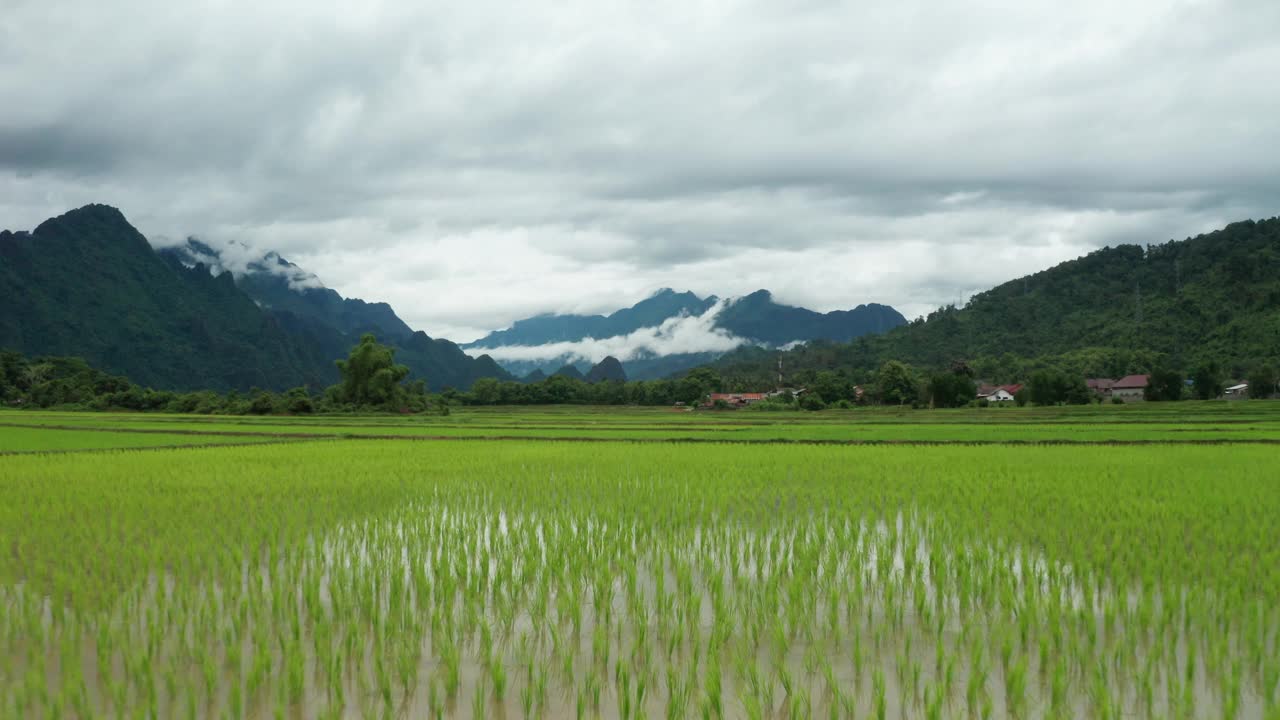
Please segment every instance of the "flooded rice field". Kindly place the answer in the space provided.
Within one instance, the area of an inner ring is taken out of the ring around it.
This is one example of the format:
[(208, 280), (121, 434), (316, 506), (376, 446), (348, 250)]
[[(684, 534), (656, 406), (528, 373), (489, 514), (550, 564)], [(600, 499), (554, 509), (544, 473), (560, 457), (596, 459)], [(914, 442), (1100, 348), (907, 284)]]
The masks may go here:
[(1267, 448), (938, 448), (664, 448), (625, 444), (429, 445), (351, 440), (331, 443), (0, 459), (0, 717), (10, 718), (184, 717), (205, 718), (1078, 718), (1274, 718), (1280, 710), (1279, 486)]
[(169, 576), (154, 575), (108, 610), (84, 615), (17, 587), (2, 595), (11, 662), (3, 677), (16, 715), (201, 717), (893, 717), (1260, 717), (1276, 685), (1276, 608), (1259, 605), (1239, 623), (1222, 616), (1222, 601), (1210, 593), (1167, 587), (1114, 588), (1105, 578), (1080, 574), (1014, 546), (966, 543), (926, 516), (910, 512), (876, 524), (820, 514), (762, 529), (731, 521), (667, 530), (569, 515), (511, 515), (478, 502), (467, 508), (417, 503), (243, 563), (238, 584), (184, 586)]

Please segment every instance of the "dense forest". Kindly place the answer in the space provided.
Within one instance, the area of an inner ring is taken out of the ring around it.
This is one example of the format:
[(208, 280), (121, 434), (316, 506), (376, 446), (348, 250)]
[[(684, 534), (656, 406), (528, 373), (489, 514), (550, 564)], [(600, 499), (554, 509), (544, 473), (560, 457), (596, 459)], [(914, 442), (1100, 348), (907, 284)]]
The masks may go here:
[(303, 385), (282, 392), (253, 388), (246, 392), (202, 390), (182, 392), (149, 388), (131, 382), (128, 378), (96, 369), (81, 358), (53, 356), (28, 357), (10, 350), (0, 350), (0, 405), (12, 408), (112, 410), (206, 414), (289, 414), (375, 412), (446, 412), (450, 405), (600, 404), (669, 405), (679, 402), (696, 403), (722, 383), (711, 370), (698, 370), (681, 379), (631, 382), (607, 378), (610, 363), (602, 363), (603, 371), (590, 379), (558, 373), (533, 383), (482, 378), (468, 391), (447, 388), (430, 395), (424, 381), (412, 379), (407, 366), (399, 363), (397, 348), (379, 343), (367, 334), (334, 366), (337, 383), (316, 391)]
[(185, 392), (153, 389), (132, 383), (128, 378), (94, 368), (81, 358), (49, 356), (29, 358), (10, 350), (0, 350), (0, 405), (12, 408), (42, 408), (243, 415), (248, 414), (299, 414), (373, 411), (418, 412), (441, 408), (441, 398), (430, 398), (424, 381), (410, 379), (408, 367), (395, 362), (396, 349), (376, 342), (373, 335), (365, 334), (343, 360), (332, 362), (338, 382), (317, 392), (302, 385), (280, 393), (254, 387), (245, 393), (234, 389), (221, 394), (210, 389)]
[(1193, 238), (1145, 247), (1127, 245), (1104, 249), (975, 295), (964, 307), (945, 307), (886, 333), (862, 337), (848, 343), (812, 342), (785, 353), (745, 347), (721, 358), (713, 366), (735, 390), (774, 386), (780, 359), (788, 385), (813, 382), (821, 371), (833, 371), (854, 384), (872, 382), (885, 361), (898, 360), (930, 373), (963, 361), (980, 378), (996, 382), (1021, 382), (1038, 370), (1053, 369), (1083, 377), (1116, 377), (1168, 367), (1189, 374), (1194, 368), (1215, 364), (1224, 376), (1240, 378), (1280, 357), (1280, 218), (1234, 223), (1223, 229)]
[(5, 313), (0, 313), (0, 347), (29, 355), (76, 356), (97, 367), (147, 386), (169, 390), (281, 390), (302, 385), (316, 391), (338, 380), (333, 362), (366, 332), (374, 331), (398, 349), (398, 358), (415, 378), (466, 389), (478, 377), (510, 377), (488, 357), (470, 358), (456, 344), (411, 331), (385, 304), (346, 299), (323, 287), (292, 293), (277, 273), (267, 272), (234, 276), (229, 272), (211, 272), (208, 264), (184, 263), (180, 254), (157, 252), (117, 209), (102, 205), (89, 205), (44, 222), (31, 232), (0, 232), (0, 296), (6, 299)]

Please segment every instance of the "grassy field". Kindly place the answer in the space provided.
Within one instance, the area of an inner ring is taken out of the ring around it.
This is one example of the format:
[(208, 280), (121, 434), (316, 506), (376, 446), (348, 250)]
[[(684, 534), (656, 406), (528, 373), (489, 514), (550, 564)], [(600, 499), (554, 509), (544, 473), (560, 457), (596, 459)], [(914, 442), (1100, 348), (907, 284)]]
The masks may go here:
[(1279, 402), (940, 411), (863, 410), (790, 415), (622, 409), (497, 409), (431, 417), (248, 418), (0, 412), (0, 658), (0, 717), (873, 717), (1280, 717), (1280, 419)]
[(923, 411), (881, 408), (816, 413), (690, 412), (648, 408), (467, 409), (444, 416), (217, 417), (180, 415), (37, 412), (0, 412), (0, 430), (19, 426), (55, 430), (188, 433), (205, 437), (329, 437), (584, 440), (872, 443), (1044, 443), (1230, 442), (1280, 443), (1280, 403), (1238, 402), (1189, 403), (1039, 408), (1012, 408)]

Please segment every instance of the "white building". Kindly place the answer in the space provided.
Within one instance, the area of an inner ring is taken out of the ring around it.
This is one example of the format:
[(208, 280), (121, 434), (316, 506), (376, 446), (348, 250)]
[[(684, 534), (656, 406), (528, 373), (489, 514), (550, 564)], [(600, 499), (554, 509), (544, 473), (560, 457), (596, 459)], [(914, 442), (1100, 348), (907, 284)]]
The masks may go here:
[(1228, 399), (1237, 399), (1247, 397), (1248, 385), (1247, 383), (1242, 383), (1226, 388), (1223, 393), (1224, 397)]

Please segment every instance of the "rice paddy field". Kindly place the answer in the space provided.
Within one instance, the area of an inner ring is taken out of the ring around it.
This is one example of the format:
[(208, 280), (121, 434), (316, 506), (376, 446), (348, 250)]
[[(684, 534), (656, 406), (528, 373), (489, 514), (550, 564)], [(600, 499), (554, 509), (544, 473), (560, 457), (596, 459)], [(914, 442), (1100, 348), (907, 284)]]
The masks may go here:
[(267, 418), (0, 412), (0, 717), (449, 718), (1280, 718), (1280, 402), (933, 411), (865, 410), (800, 414), (578, 408), (463, 410), (448, 416)]

